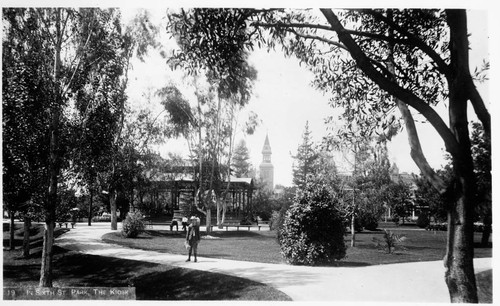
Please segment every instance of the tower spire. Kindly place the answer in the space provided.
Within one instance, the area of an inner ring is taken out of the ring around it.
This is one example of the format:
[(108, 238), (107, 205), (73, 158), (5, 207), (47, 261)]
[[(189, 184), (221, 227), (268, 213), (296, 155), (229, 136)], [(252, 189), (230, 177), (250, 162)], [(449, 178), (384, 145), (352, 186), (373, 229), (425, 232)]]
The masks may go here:
[[(264, 155), (271, 155), (272, 153), (272, 152), (268, 136), (268, 134), (266, 134), (265, 142), (262, 150), (262, 154)], [(269, 157), (269, 162), (270, 160), (270, 156)]]
[(266, 134), (266, 136), (264, 144), (262, 151), (263, 159), (261, 164), (259, 168), (260, 172), (260, 176), (262, 180), (266, 183), (266, 187), (269, 191), (274, 189), (274, 168), (271, 162), (271, 158), (272, 152), (269, 140), (268, 134)]

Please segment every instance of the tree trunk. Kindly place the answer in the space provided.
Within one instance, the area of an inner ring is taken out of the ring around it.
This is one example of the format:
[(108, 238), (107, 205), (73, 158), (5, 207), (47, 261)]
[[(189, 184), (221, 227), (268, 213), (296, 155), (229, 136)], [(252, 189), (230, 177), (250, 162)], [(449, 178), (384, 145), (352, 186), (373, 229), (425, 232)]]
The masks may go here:
[(353, 212), (351, 216), (351, 247), (355, 247), (355, 213)]
[(456, 198), (455, 202), (448, 213), (448, 231), (447, 252), (445, 258), (445, 266), (446, 270), (445, 275), (446, 282), (448, 286), (451, 302), (456, 303), (477, 303), (478, 299), (477, 294), (476, 282), (473, 263), (474, 252), (473, 239), (473, 208), (469, 190), (470, 179), (462, 175), (457, 178), (456, 187), (454, 191)]
[(225, 200), (224, 200), (222, 204), (222, 211), (221, 222), (222, 224), (225, 223), (225, 219), (227, 207), (227, 204)]
[(211, 233), (211, 211), (210, 207), (207, 207), (206, 212), (206, 230), (207, 234), (210, 233)]
[(52, 266), (53, 252), (54, 232), (55, 222), (49, 221), (45, 221), (45, 227), (43, 239), (42, 260), (41, 275), (39, 285), (41, 287), (52, 287)]
[(116, 202), (117, 192), (113, 190), (110, 190), (110, 201), (111, 219), (111, 229), (113, 230), (117, 230), (117, 214), (116, 209), (117, 211)]
[(217, 225), (220, 230), (222, 227), (221, 212), (221, 208), (220, 199), (217, 199), (216, 202), (216, 209)]
[(473, 303), (478, 303), (477, 290), (473, 264), (474, 250), (473, 239), (474, 231), (473, 224), (476, 184), (473, 171), (473, 165), (467, 115), (467, 110), (469, 93), (467, 83), (470, 74), (469, 69), (467, 27), (466, 14), (465, 10), (446, 10), (447, 20), (450, 30), (450, 64), (451, 72), (448, 78), (449, 90), (449, 112), (450, 128), (459, 146), (459, 151), (452, 155), (455, 179), (453, 191), (453, 198), (449, 200), (448, 215), (448, 231), (447, 252), (445, 258), (445, 265), (446, 269), (445, 276), (452, 302)]
[(492, 229), (492, 218), (491, 214), (492, 214), (491, 210), (488, 210), (486, 213), (485, 217), (483, 219), (483, 225), (484, 225), (481, 242), (482, 247), (488, 247), (489, 245), (489, 241)]
[(25, 215), (24, 218), (24, 227), (23, 246), (23, 257), (25, 258), (29, 257), (30, 253), (30, 234), (31, 220), (29, 216)]
[(53, 247), (55, 220), (55, 216), (57, 201), (57, 194), (60, 158), (59, 143), (59, 127), (62, 99), (59, 84), (61, 60), (61, 48), (62, 42), (61, 21), (61, 8), (56, 8), (55, 13), (55, 48), (53, 79), (54, 81), (54, 94), (55, 100), (51, 110), (51, 121), (49, 129), (50, 133), (50, 148), (49, 171), (49, 187), (47, 201), (45, 205), (45, 226), (43, 242), (42, 255), (41, 272), (39, 285), (42, 287), (52, 287), (52, 269)]
[(90, 199), (88, 215), (88, 226), (91, 226), (92, 217), (93, 217), (92, 211), (93, 205), (93, 190), (91, 187), (90, 192)]
[(15, 248), (15, 238), (14, 240), (15, 232), (15, 228), (14, 215), (14, 211), (12, 210), (9, 211), (10, 219), (10, 229), (9, 242), (10, 250), (14, 250)]

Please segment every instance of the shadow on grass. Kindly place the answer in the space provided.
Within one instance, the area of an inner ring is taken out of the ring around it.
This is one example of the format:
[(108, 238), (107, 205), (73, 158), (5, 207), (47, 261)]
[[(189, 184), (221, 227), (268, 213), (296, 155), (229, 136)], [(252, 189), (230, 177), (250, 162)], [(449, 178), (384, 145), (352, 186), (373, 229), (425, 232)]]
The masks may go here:
[(492, 270), (488, 270), (480, 273), (476, 274), (476, 281), (478, 285), (478, 295), (479, 303), (493, 303), (493, 281)]
[[(30, 229), (30, 249), (35, 249), (43, 245), (43, 226), (37, 225), (39, 226), (32, 226)], [(14, 247), (19, 247), (23, 245), (24, 229), (16, 232), (14, 243)], [(54, 230), (54, 239), (65, 233), (69, 231), (69, 229), (62, 228), (58, 228)], [(3, 247), (9, 247), (10, 243), (9, 238), (4, 238), (3, 241)], [(5, 237), (5, 232), (3, 236)]]
[[(288, 296), (272, 287), (259, 283), (238, 277), (221, 274), (175, 267), (139, 261), (82, 254), (55, 247), (57, 253), (54, 257), (54, 281), (57, 286), (123, 287), (132, 286), (136, 287), (136, 297), (140, 300), (291, 300)], [(19, 286), (36, 284), (40, 276), (40, 263), (32, 260), (24, 260), (24, 264), (15, 263), (11, 261), (4, 264), (4, 284)]]
[(262, 284), (244, 279), (220, 274), (195, 271), (179, 268), (174, 268), (164, 272), (154, 272), (142, 275), (134, 279), (138, 300), (199, 300), (290, 300), (287, 296), (277, 290), (271, 294), (260, 295), (258, 292), (267, 287)]

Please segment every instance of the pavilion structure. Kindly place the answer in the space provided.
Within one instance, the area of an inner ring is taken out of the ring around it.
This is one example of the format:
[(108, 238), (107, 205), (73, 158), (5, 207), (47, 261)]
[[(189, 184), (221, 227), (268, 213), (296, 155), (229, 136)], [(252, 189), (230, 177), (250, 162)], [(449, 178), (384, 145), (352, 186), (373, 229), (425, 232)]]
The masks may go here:
[[(187, 174), (180, 174), (175, 176), (163, 175), (158, 175), (152, 181), (152, 185), (149, 189), (146, 198), (149, 204), (156, 208), (154, 210), (160, 212), (166, 215), (172, 215), (175, 210), (180, 210), (183, 214), (187, 216), (195, 210), (194, 203), (194, 199), (199, 186), (193, 175)], [(230, 177), (229, 186), (227, 181), (222, 183), (222, 191), (227, 191), (225, 199), (226, 203), (226, 216), (237, 218), (244, 216), (245, 212), (250, 210), (252, 206), (252, 198), (254, 187), (254, 180), (251, 178), (240, 178)]]

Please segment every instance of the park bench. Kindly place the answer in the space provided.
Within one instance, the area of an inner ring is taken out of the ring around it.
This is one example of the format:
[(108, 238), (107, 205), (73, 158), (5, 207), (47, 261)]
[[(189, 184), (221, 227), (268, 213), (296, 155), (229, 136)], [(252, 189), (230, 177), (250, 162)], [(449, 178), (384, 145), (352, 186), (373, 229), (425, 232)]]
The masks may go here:
[(221, 226), (226, 228), (226, 232), (227, 231), (229, 227), (236, 227), (238, 231), (240, 227), (247, 227), (249, 231), (251, 226), (252, 225), (241, 225), (241, 221), (240, 220), (236, 218), (226, 217), (224, 221), (225, 222), (221, 224)]
[(253, 224), (241, 224), (241, 221), (237, 219), (229, 218), (227, 219), (226, 219), (222, 225), (222, 227), (225, 227), (227, 232), (229, 227), (235, 227), (238, 231), (240, 227), (245, 228), (248, 230), (253, 227), (257, 227), (260, 232), (261, 227), (269, 227), (270, 230), (269, 221), (259, 221), (258, 220), (257, 225)]
[(445, 223), (438, 223), (432, 222), (434, 223), (430, 223), (426, 228), (426, 230), (435, 231), (446, 231), (447, 229), (447, 224)]
[(66, 229), (67, 227), (68, 229), (68, 223), (70, 222), (66, 221), (60, 221), (56, 222), (58, 223), (60, 228), (62, 228), (63, 223), (64, 224)]
[(176, 227), (176, 231), (178, 231), (179, 225), (181, 225), (183, 216), (181, 210), (174, 210), (174, 212), (171, 220), (166, 224), (170, 226), (170, 230), (172, 231), (174, 226)]
[(257, 223), (258, 229), (260, 232), (260, 228), (263, 227), (268, 227), (270, 231), (271, 230), (270, 223), (270, 221), (266, 221), (258, 220)]

